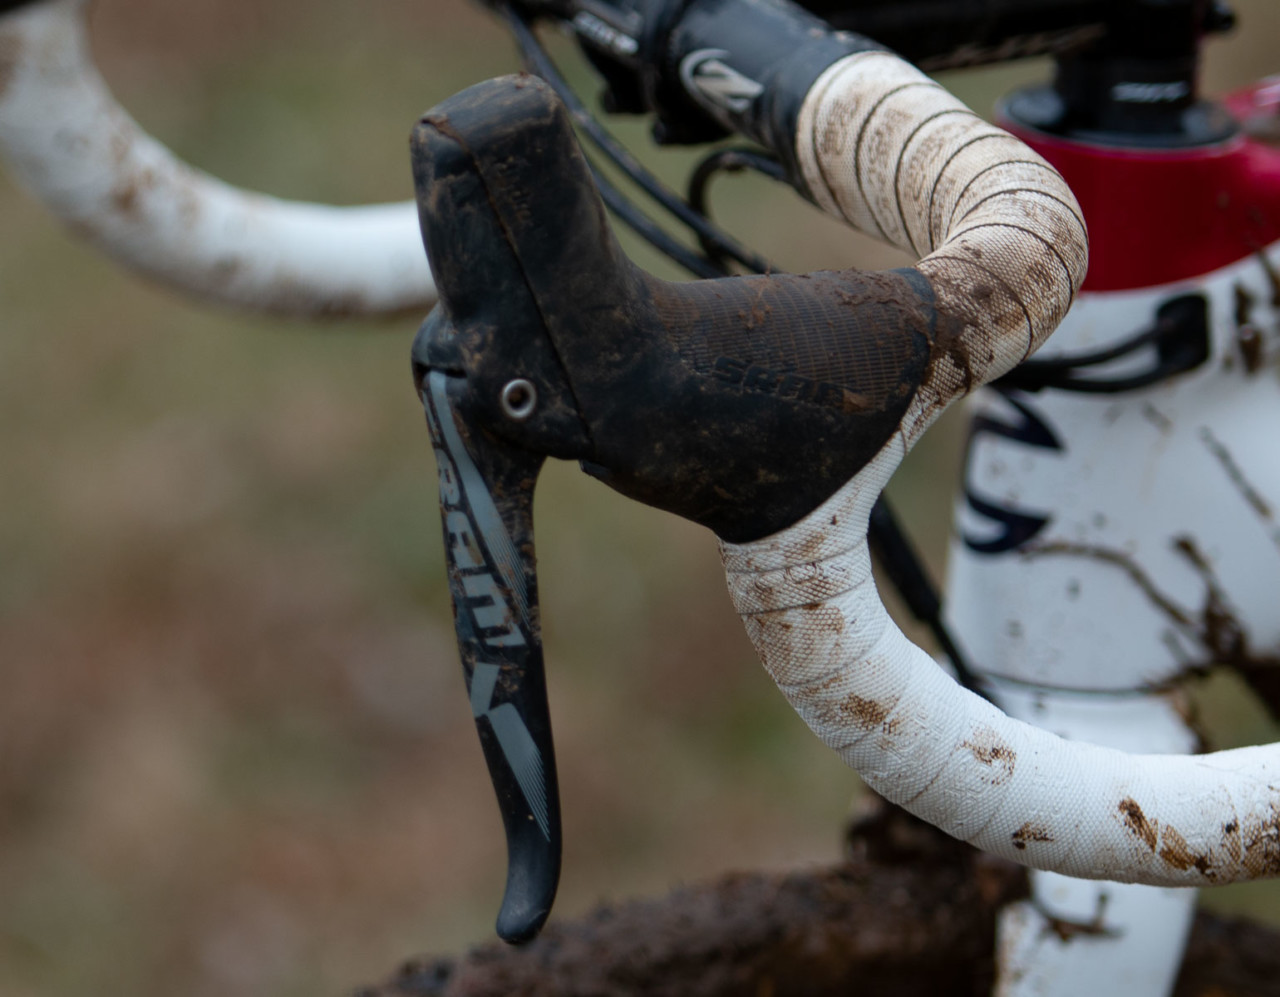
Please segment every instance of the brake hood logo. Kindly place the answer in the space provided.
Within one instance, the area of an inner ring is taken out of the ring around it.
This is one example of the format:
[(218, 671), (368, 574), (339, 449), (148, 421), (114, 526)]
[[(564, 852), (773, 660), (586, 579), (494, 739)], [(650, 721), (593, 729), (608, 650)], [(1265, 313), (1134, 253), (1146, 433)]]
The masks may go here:
[(680, 77), (688, 92), (696, 99), (719, 117), (726, 111), (739, 114), (747, 110), (753, 100), (763, 92), (763, 86), (721, 61), (731, 53), (722, 49), (701, 49), (690, 54), (681, 61)]

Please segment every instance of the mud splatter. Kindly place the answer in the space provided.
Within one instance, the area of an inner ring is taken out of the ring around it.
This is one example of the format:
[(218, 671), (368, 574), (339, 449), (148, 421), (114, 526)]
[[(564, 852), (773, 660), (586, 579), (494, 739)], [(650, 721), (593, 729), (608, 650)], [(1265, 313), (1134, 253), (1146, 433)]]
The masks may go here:
[(879, 702), (850, 693), (840, 704), (839, 708), (842, 715), (865, 729), (873, 729), (883, 727), (889, 715), (891, 708)]
[(1273, 806), (1268, 816), (1231, 820), (1223, 825), (1223, 844), (1221, 850), (1196, 851), (1179, 831), (1168, 825), (1161, 829), (1156, 821), (1148, 819), (1135, 800), (1127, 798), (1120, 802), (1119, 809), (1127, 829), (1168, 866), (1178, 871), (1194, 869), (1210, 881), (1269, 878), (1280, 874), (1280, 805)]
[(1122, 551), (1095, 545), (1060, 542), (1049, 542), (1025, 547), (1018, 552), (1025, 559), (1050, 556), (1067, 556), (1085, 558), (1114, 566), (1123, 570), (1155, 606), (1174, 621), (1186, 627), (1195, 628), (1192, 615), (1159, 590), (1153, 581), (1134, 560), (1131, 556)]
[(1172, 539), (1173, 549), (1188, 561), (1205, 583), (1204, 604), (1196, 611), (1185, 609), (1160, 590), (1132, 556), (1123, 551), (1094, 545), (1054, 542), (1031, 545), (1018, 552), (1024, 557), (1067, 556), (1084, 558), (1116, 567), (1124, 571), (1156, 608), (1166, 615), (1175, 627), (1202, 646), (1206, 652), (1204, 661), (1194, 662), (1172, 635), (1166, 634), (1165, 642), (1173, 656), (1183, 664), (1183, 673), (1202, 672), (1214, 665), (1225, 665), (1236, 669), (1256, 690), (1274, 715), (1280, 716), (1280, 658), (1258, 654), (1250, 647), (1247, 633), (1227, 599), (1207, 557), (1190, 536), (1179, 536)]
[(1174, 427), (1172, 421), (1164, 413), (1148, 402), (1143, 405), (1141, 411), (1142, 417), (1164, 435), (1171, 433)]
[(1261, 333), (1254, 325), (1247, 324), (1237, 328), (1236, 345), (1243, 359), (1246, 373), (1255, 374), (1260, 370), (1263, 364), (1263, 338)]
[(1016, 765), (1017, 757), (1012, 747), (1000, 737), (996, 731), (988, 726), (975, 730), (970, 739), (962, 743), (962, 747), (967, 748), (980, 763), (995, 771), (991, 783), (998, 785), (1012, 778)]
[(1214, 662), (1225, 664), (1243, 663), (1249, 659), (1248, 639), (1244, 629), (1229, 606), (1209, 560), (1190, 536), (1183, 535), (1175, 538), (1173, 544), (1175, 551), (1185, 558), (1202, 578), (1206, 588), (1205, 603), (1201, 611), (1201, 619), (1198, 637), (1210, 654)]
[(1119, 937), (1120, 931), (1114, 928), (1108, 928), (1105, 923), (1105, 917), (1110, 898), (1109, 893), (1101, 892), (1097, 898), (1094, 916), (1088, 921), (1076, 921), (1054, 916), (1037, 904), (1037, 909), (1046, 922), (1045, 931), (1057, 935), (1060, 941), (1067, 943), (1079, 937)]
[(1029, 820), (1016, 830), (1011, 836), (1015, 848), (1019, 850), (1026, 850), (1028, 842), (1040, 842), (1049, 843), (1055, 840), (1046, 826)]
[(112, 206), (116, 212), (129, 219), (136, 219), (138, 215), (139, 188), (137, 184), (129, 180), (114, 188), (111, 194), (111, 200)]
[(1264, 250), (1259, 249), (1256, 255), (1267, 279), (1271, 292), (1270, 302), (1273, 308), (1280, 308), (1280, 273), (1267, 255)]
[(1239, 831), (1243, 848), (1243, 865), (1250, 878), (1256, 879), (1280, 876), (1280, 804), (1273, 804), (1268, 816), (1245, 822)]
[(1157, 828), (1154, 822), (1148, 821), (1139, 804), (1131, 798), (1127, 797), (1120, 801), (1118, 809), (1124, 820), (1125, 826), (1133, 835), (1141, 840), (1152, 853), (1156, 851), (1158, 840)]
[(820, 603), (808, 603), (803, 608), (805, 614), (804, 623), (806, 628), (819, 633), (838, 635), (844, 632), (846, 622), (843, 613), (836, 607)]
[[(1249, 481), (1231, 453), (1217, 438), (1209, 427), (1203, 425), (1199, 431), (1199, 437), (1209, 451), (1219, 463), (1241, 495), (1260, 518), (1269, 523), (1274, 521), (1273, 511), (1261, 494)], [(1273, 542), (1278, 539), (1273, 534)]]
[(1280, 803), (1273, 805), (1267, 815), (1230, 820), (1223, 825), (1222, 847), (1201, 852), (1193, 849), (1182, 834), (1171, 826), (1159, 827), (1157, 821), (1148, 819), (1137, 802), (1127, 797), (1118, 806), (1127, 830), (1170, 867), (1179, 871), (1194, 869), (1211, 882), (1265, 879), (1280, 875)]
[(1242, 284), (1238, 283), (1233, 286), (1234, 304), (1234, 320), (1237, 327), (1251, 324), (1255, 300), (1254, 295)]
[(1167, 864), (1180, 871), (1185, 871), (1193, 867), (1206, 876), (1210, 869), (1210, 862), (1206, 855), (1194, 853), (1183, 836), (1176, 829), (1166, 826), (1163, 832), (1159, 857)]

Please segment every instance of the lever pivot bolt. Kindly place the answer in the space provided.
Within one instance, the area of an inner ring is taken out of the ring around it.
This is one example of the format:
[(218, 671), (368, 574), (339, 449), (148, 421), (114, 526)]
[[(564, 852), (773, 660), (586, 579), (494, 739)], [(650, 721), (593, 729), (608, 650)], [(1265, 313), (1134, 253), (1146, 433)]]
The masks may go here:
[(502, 410), (508, 418), (518, 422), (526, 420), (533, 412), (537, 403), (537, 392), (533, 383), (526, 379), (518, 378), (507, 383), (502, 390), (501, 397)]

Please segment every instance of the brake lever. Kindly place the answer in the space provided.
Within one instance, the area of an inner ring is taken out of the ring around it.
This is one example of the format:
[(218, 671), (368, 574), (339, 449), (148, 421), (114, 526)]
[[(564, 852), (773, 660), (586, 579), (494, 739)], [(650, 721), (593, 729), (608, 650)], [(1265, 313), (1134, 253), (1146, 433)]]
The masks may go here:
[(546, 84), (530, 75), (488, 81), (457, 95), (427, 114), (413, 132), (413, 159), (419, 209), (441, 299), (413, 344), (414, 373), (438, 457), (446, 553), (458, 640), (472, 706), (507, 832), (509, 872), (497, 933), (507, 941), (523, 941), (539, 931), (554, 898), (561, 846), (555, 772), (538, 621), (532, 521), (532, 492), (545, 457), (579, 460), (585, 470), (624, 494), (707, 526), (725, 541), (744, 542), (771, 534), (805, 516), (862, 468), (895, 432), (929, 368), (937, 329), (929, 283), (915, 270), (747, 277), (669, 285), (632, 265), (613, 237), (565, 108)]
[[(464, 93), (425, 117), (413, 134), (413, 164), (426, 245), (443, 295), (414, 342), (413, 369), (437, 459), (445, 553), (458, 642), (473, 714), (504, 823), (508, 848), (508, 878), (496, 928), (500, 937), (515, 944), (535, 936), (549, 914), (559, 880), (561, 836), (557, 781), (543, 664), (532, 521), (533, 490), (546, 454), (585, 444), (585, 434), (564, 389), (563, 379), (507, 234), (506, 218), (522, 215), (524, 207), (494, 203), (497, 176), (510, 172), (517, 160), (493, 153), (477, 164), (471, 143), (493, 152), (536, 121), (490, 113), (487, 102), (467, 99)], [(540, 154), (555, 156), (559, 150), (543, 147)]]
[(526, 452), (475, 439), (460, 420), (451, 393), (460, 380), (434, 369), (418, 380), (433, 444), (439, 477), (449, 585), (455, 612), (455, 627), (472, 711), (503, 818), (508, 845), (508, 880), (496, 930), (505, 941), (522, 942), (535, 935), (549, 914), (560, 871), (561, 833), (556, 772), (544, 673), (533, 552), (532, 491), (543, 459)]

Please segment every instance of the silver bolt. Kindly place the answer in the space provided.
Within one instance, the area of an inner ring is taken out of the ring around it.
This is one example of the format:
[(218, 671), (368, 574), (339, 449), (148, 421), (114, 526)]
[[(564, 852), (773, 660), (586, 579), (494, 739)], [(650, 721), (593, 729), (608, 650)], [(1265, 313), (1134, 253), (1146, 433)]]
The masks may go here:
[(501, 391), (501, 406), (507, 417), (517, 422), (526, 420), (534, 411), (537, 401), (537, 393), (534, 384), (526, 379), (518, 378), (507, 383)]

